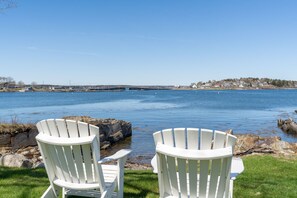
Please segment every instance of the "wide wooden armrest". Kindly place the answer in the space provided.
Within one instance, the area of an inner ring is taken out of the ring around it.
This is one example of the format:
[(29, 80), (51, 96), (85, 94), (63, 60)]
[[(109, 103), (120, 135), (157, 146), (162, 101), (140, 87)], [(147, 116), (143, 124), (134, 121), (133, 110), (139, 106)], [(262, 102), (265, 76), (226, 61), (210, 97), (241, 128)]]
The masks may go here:
[(155, 154), (151, 161), (151, 164), (153, 169), (153, 173), (156, 173), (157, 175), (158, 171), (157, 162), (157, 158)]
[(98, 163), (105, 163), (107, 162), (121, 159), (125, 157), (129, 154), (130, 154), (132, 150), (127, 149), (123, 149), (110, 156), (104, 158), (98, 161)]
[(230, 178), (233, 180), (235, 180), (237, 176), (238, 175), (244, 171), (244, 167), (242, 159), (237, 157), (233, 157), (232, 160), (231, 169)]

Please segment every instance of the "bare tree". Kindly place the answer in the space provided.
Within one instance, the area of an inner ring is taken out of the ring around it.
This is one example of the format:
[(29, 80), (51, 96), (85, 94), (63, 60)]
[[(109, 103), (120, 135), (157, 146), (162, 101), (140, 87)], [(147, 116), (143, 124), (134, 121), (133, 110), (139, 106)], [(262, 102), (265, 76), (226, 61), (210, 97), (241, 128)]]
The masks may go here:
[(18, 84), (19, 87), (24, 87), (25, 83), (23, 81), (19, 81)]
[(14, 79), (11, 77), (0, 77), (0, 83), (15, 83)]
[(33, 89), (37, 84), (38, 83), (34, 81), (31, 83)]
[(10, 83), (15, 83), (14, 79), (11, 77), (7, 77), (7, 82)]

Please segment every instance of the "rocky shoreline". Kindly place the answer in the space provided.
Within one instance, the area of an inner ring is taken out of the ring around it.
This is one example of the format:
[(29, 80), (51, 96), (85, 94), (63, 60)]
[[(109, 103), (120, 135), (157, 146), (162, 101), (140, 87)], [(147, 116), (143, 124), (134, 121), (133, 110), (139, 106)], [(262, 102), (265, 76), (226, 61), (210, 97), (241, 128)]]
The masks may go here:
[[(0, 124), (0, 165), (19, 167), (25, 167), (29, 168), (42, 167), (43, 165), (36, 142), (35, 137), (38, 133), (34, 124), (20, 124), (8, 125)], [(297, 143), (289, 143), (281, 140), (281, 138), (277, 136), (269, 137), (262, 137), (257, 135), (246, 134), (236, 135), (238, 137), (235, 148), (235, 156), (244, 156), (254, 154), (268, 154), (278, 156), (293, 157), (297, 157)], [(79, 117), (75, 116), (65, 117), (67, 119), (79, 120), (93, 124), (100, 128), (100, 139), (102, 154), (104, 157), (107, 148), (111, 148), (112, 145), (118, 145), (115, 143), (122, 141), (126, 138), (129, 138), (132, 134), (132, 130), (131, 123), (122, 120), (108, 119), (97, 119), (84, 116)], [(132, 169), (136, 170), (141, 169), (151, 169), (150, 160), (152, 158), (153, 154), (150, 156), (136, 156), (128, 158), (126, 166), (127, 169)]]
[[(25, 167), (31, 168), (32, 167), (39, 167), (41, 163), (40, 154), (35, 138), (38, 133), (36, 126), (32, 124), (23, 124), (13, 123), (11, 124), (0, 124), (0, 165), (10, 166)], [(99, 119), (93, 118), (86, 116), (68, 116), (63, 119), (68, 119), (86, 122), (94, 125), (99, 127), (100, 133), (100, 149), (103, 150), (110, 148), (112, 145), (124, 140), (132, 135), (132, 127), (131, 123), (122, 120), (110, 119)]]

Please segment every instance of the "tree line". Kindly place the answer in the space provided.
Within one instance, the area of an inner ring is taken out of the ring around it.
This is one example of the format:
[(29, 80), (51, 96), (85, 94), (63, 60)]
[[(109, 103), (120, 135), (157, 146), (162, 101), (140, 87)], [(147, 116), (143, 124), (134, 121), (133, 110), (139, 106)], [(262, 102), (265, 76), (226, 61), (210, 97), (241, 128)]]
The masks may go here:
[(0, 75), (0, 86), (2, 87), (6, 87), (17, 86), (22, 87), (26, 84), (22, 81), (18, 81), (17, 83), (12, 77), (1, 77)]

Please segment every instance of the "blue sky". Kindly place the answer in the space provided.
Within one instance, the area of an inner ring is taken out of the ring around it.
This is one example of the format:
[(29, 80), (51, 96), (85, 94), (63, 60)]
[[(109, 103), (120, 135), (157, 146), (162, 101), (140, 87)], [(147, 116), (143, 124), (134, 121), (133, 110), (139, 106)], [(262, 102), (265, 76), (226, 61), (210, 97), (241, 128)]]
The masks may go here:
[(61, 1), (55, 0), (47, 1), (19, 0), (17, 8), (7, 10), (0, 14), (0, 76), (11, 76), (17, 81), (21, 80), (28, 84), (34, 81), (39, 83), (60, 84), (121, 84), (144, 85), (188, 85), (193, 82), (227, 78), (250, 77), (265, 77), (282, 79), (297, 80), (297, 0), (232, 0), (224, 1), (220, 0), (200, 1), (155, 0), (81, 1)]

